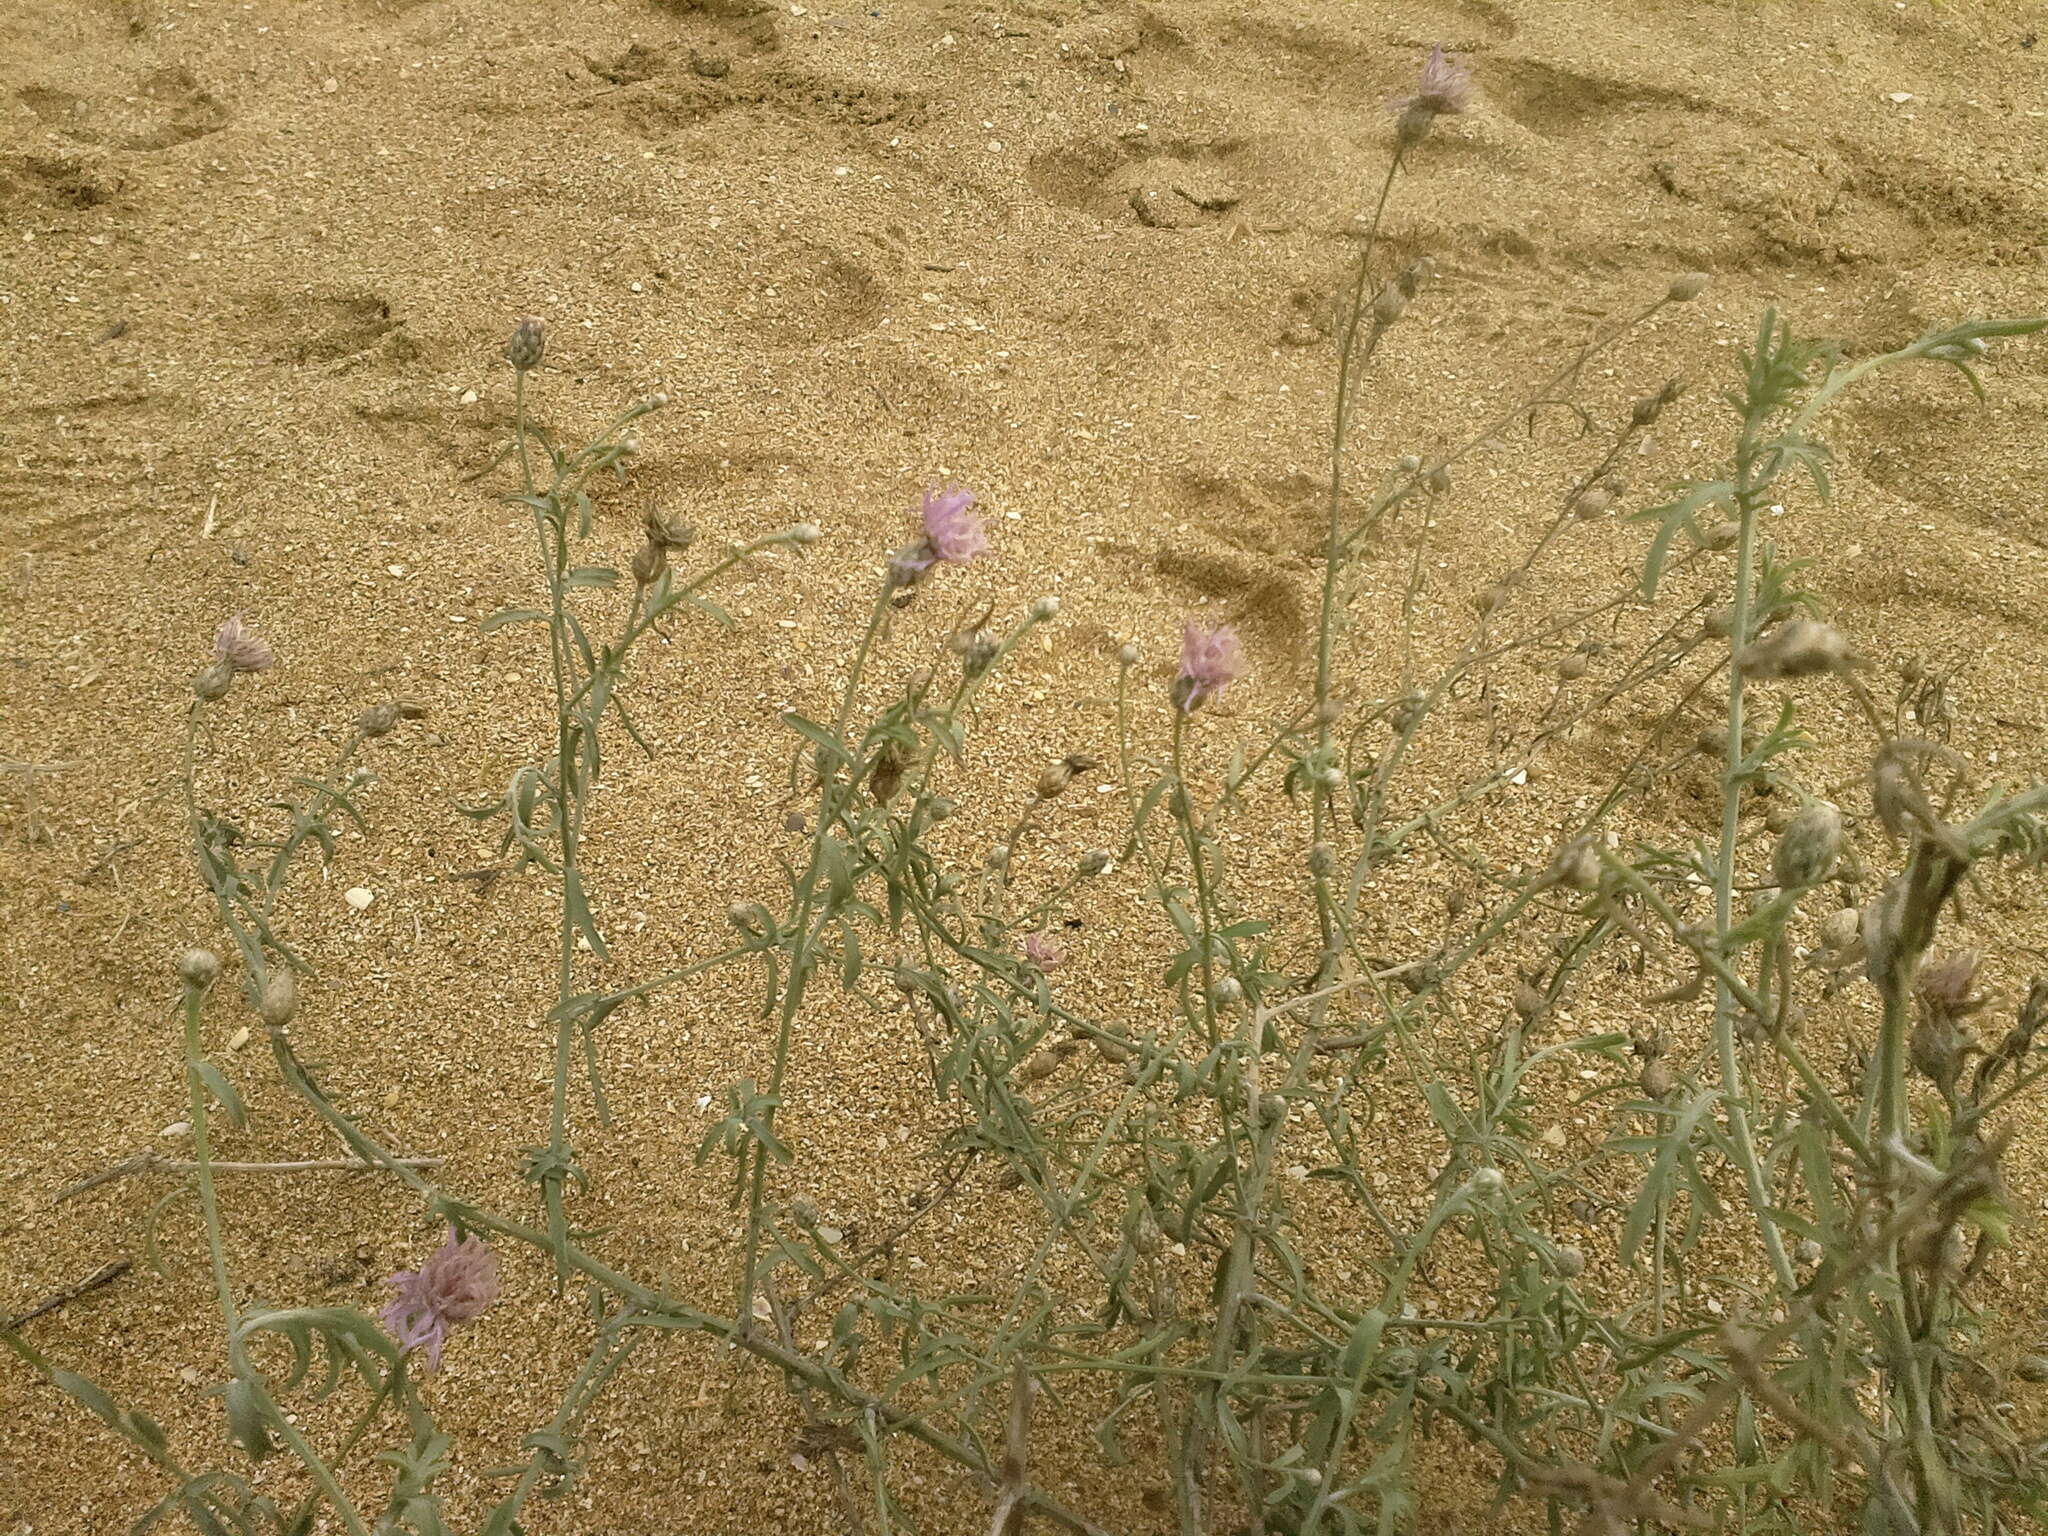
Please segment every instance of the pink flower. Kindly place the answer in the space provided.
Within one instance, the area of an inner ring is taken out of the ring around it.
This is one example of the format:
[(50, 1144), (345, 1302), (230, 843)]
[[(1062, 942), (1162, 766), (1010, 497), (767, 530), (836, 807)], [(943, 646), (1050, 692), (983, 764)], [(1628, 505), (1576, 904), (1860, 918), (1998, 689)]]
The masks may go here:
[(1173, 688), (1174, 703), (1183, 713), (1191, 713), (1222, 694), (1229, 684), (1243, 675), (1244, 667), (1241, 644), (1235, 631), (1226, 625), (1208, 626), (1191, 618), (1184, 628), (1179, 672)]
[(1398, 99), (1391, 105), (1398, 116), (1417, 110), (1432, 117), (1442, 114), (1459, 114), (1468, 109), (1472, 94), (1472, 77), (1470, 71), (1452, 61), (1440, 45), (1436, 45), (1425, 60), (1415, 93)]
[(1050, 935), (1040, 932), (1035, 932), (1026, 936), (1022, 946), (1027, 961), (1042, 972), (1048, 972), (1058, 968), (1065, 960), (1065, 951)]
[(380, 1316), (381, 1323), (405, 1349), (423, 1351), (428, 1371), (438, 1370), (447, 1332), (453, 1326), (475, 1319), (500, 1295), (496, 1258), (475, 1235), (461, 1240), (451, 1228), (448, 1240), (415, 1271), (402, 1272), (387, 1279), (398, 1293)]
[(939, 561), (963, 565), (990, 551), (982, 518), (972, 511), (977, 497), (965, 488), (953, 487), (943, 491), (927, 491), (923, 497), (921, 511), (926, 540), (933, 558)]
[(215, 650), (217, 659), (235, 673), (256, 672), (270, 668), (275, 662), (274, 650), (246, 625), (240, 616), (236, 615), (220, 625), (215, 634)]

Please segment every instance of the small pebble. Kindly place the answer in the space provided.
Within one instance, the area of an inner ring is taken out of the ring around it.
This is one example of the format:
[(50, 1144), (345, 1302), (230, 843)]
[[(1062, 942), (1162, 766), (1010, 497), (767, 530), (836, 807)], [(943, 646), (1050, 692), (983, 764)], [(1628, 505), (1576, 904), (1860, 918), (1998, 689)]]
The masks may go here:
[(190, 1135), (193, 1127), (189, 1121), (179, 1120), (169, 1124), (162, 1129), (160, 1136), (165, 1139), (176, 1139)]
[(376, 899), (374, 893), (367, 887), (358, 886), (348, 889), (344, 894), (344, 899), (350, 907), (359, 912), (368, 909)]

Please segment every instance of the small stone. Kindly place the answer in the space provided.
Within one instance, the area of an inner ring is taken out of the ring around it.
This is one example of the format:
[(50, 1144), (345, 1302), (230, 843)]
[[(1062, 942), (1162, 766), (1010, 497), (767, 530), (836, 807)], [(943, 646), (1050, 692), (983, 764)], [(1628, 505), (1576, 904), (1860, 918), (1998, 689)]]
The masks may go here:
[(396, 1086), (392, 1086), (385, 1091), (382, 1101), (385, 1108), (395, 1108), (399, 1106), (403, 1098), (402, 1090)]
[(246, 1047), (251, 1037), (251, 1031), (246, 1027), (240, 1027), (230, 1037), (228, 1041), (228, 1050), (233, 1051), (240, 1051)]
[(177, 1139), (190, 1135), (192, 1130), (191, 1122), (184, 1120), (179, 1120), (166, 1125), (159, 1134), (163, 1139)]
[(322, 84), (322, 91), (326, 94), (336, 94), (339, 89), (339, 80), (333, 77), (327, 77)]
[(1903, 104), (1914, 100), (1913, 93), (1903, 91), (1887, 92), (1887, 99), (1895, 104)]
[(359, 912), (367, 910), (375, 901), (375, 894), (367, 887), (358, 886), (348, 889), (344, 894), (344, 899), (349, 906)]
[(836, 1246), (844, 1240), (844, 1233), (842, 1229), (836, 1227), (820, 1224), (814, 1230), (816, 1235), (819, 1240), (829, 1246)]

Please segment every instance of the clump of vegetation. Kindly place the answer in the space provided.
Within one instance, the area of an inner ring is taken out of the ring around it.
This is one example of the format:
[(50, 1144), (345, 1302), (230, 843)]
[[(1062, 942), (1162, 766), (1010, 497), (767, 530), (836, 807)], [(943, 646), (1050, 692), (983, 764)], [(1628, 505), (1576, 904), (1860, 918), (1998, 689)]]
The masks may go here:
[[(805, 845), (777, 902), (734, 904), (730, 946), (679, 971), (600, 991), (588, 977), (612, 953), (585, 867), (586, 810), (610, 743), (647, 743), (627, 700), (642, 641), (670, 614), (721, 615), (709, 593), (735, 567), (821, 538), (809, 524), (772, 532), (695, 566), (693, 532), (652, 514), (625, 570), (593, 562), (592, 480), (630, 473), (646, 399), (575, 451), (547, 439), (526, 411), (546, 329), (522, 320), (506, 352), (517, 382), (509, 499), (532, 515), (539, 599), (486, 626), (538, 625), (548, 647), (553, 736), (474, 817), (559, 892), (550, 1116), (524, 1163), (536, 1213), (489, 1211), (381, 1142), (335, 1102), (294, 1041), (302, 957), (274, 924), (302, 855), (336, 856), (335, 828), (363, 825), (364, 757), (417, 712), (402, 699), (370, 705), (323, 777), (302, 781), (268, 836), (208, 809), (204, 742), (271, 649), (234, 619), (194, 684), (184, 777), (191, 848), (239, 966), (199, 949), (178, 961), (196, 1185), (226, 1341), (227, 1464), (193, 1466), (152, 1419), (7, 1334), (10, 1347), (159, 1465), (169, 1490), (141, 1526), (180, 1514), (204, 1532), (446, 1533), (439, 1484), (458, 1453), (418, 1391), (460, 1330), (490, 1328), (499, 1248), (546, 1253), (565, 1299), (597, 1316), (596, 1340), (480, 1528), (504, 1536), (578, 1476), (585, 1428), (622, 1361), (651, 1341), (689, 1334), (742, 1351), (789, 1386), (858, 1532), (920, 1529), (897, 1470), (907, 1440), (980, 1480), (989, 1532), (1110, 1527), (1034, 1471), (1033, 1421), (1083, 1412), (1106, 1464), (1143, 1463), (1183, 1536), (1246, 1530), (1294, 1536), (1413, 1528), (1424, 1437), (1464, 1436), (1553, 1529), (2011, 1533), (2043, 1519), (2048, 1459), (2000, 1390), (2014, 1340), (1972, 1297), (2010, 1231), (2002, 1168), (2011, 1107), (2047, 1073), (2048, 979), (1942, 939), (1970, 884), (2030, 878), (2048, 852), (2048, 788), (1986, 785), (1946, 743), (1937, 682), (1913, 674), (1888, 712), (1855, 645), (1764, 532), (1764, 513), (1829, 489), (1828, 410), (1873, 374), (1933, 362), (1980, 386), (1988, 346), (2043, 321), (1967, 321), (1857, 361), (1766, 313), (1728, 381), (1726, 455), (1638, 518), (1645, 564), (1624, 590), (1567, 593), (1536, 578), (1573, 530), (1623, 504), (1615, 468), (1685, 388), (1658, 384), (1604, 431), (1583, 408), (1585, 459), (1532, 544), (1473, 594), (1470, 639), (1432, 672), (1413, 644), (1430, 521), (1504, 423), (1569, 399), (1589, 363), (1706, 286), (1695, 274), (1589, 341), (1511, 412), (1445, 453), (1400, 458), (1361, 491), (1349, 442), (1378, 355), (1429, 291), (1428, 263), (1383, 271), (1380, 226), (1407, 162), (1472, 85), (1439, 50), (1395, 111), (1391, 163), (1340, 308), (1314, 684), (1259, 731), (1215, 712), (1249, 665), (1232, 629), (1191, 618), (1170, 690), (1148, 693), (1131, 644), (1114, 679), (1115, 761), (1070, 752), (1047, 765), (1007, 835), (961, 862), (937, 830), (957, 812), (986, 683), (1060, 604), (1046, 596), (963, 629), (941, 657), (898, 654), (893, 616), (990, 547), (971, 490), (935, 487), (881, 572), (830, 718), (784, 717)], [(573, 1215), (588, 1180), (576, 1148), (606, 1117), (598, 1033), (617, 1012), (722, 967), (757, 971), (773, 1028), (761, 1060), (738, 1064), (698, 1161), (728, 1178), (743, 1234), (728, 1294), (684, 1297), (614, 1267)], [(940, 1177), (907, 1221), (975, 1186), (1027, 1196), (1038, 1227), (1001, 1294), (924, 1294), (870, 1263), (901, 1231), (856, 1242), (812, 1205), (791, 1139), (791, 1046), (821, 991), (837, 986), (916, 1028), (950, 1121)], [(394, 1285), (381, 1320), (342, 1306), (245, 1311), (226, 1265), (213, 1130), (245, 1110), (201, 1023), (232, 985), (263, 1026), (276, 1073), (362, 1167), (403, 1183), (449, 1235)], [(1497, 868), (1458, 833), (1550, 743), (1641, 716), (1656, 718), (1538, 868)], [(1057, 920), (1083, 883), (1128, 880), (1162, 915), (1162, 1008), (1147, 1020), (1093, 1013), (1062, 989)], [(1361, 558), (1410, 547), (1400, 686), (1379, 699), (1347, 692), (1347, 633)], [(1044, 870), (1028, 834), (1091, 774), (1114, 774), (1127, 816), (1122, 843)], [(1253, 807), (1281, 808), (1304, 899), (1262, 914), (1236, 869), (1232, 830)], [(1426, 848), (1455, 876), (1436, 937), (1388, 923), (1388, 873)], [(1493, 753), (1451, 786), (1414, 765), (1455, 701), (1480, 703)], [(1626, 994), (1638, 1028), (1569, 1037), (1552, 1021), (1594, 976)], [(1676, 761), (1710, 764), (1713, 822), (1675, 832), (1653, 797)], [(1375, 1152), (1391, 1124), (1433, 1143), (1434, 1177), (1392, 1201)], [(1816, 695), (1847, 699), (1867, 739), (1815, 742)], [(278, 1504), (244, 1470), (271, 1455), (302, 1469), (295, 1503)], [(1551, 1136), (1562, 1081), (1601, 1130), (1578, 1146)], [(1829, 788), (1808, 775), (1829, 752), (1868, 759), (1864, 784)], [(1328, 1232), (1359, 1255), (1340, 1273), (1303, 1253)], [(1501, 679), (1511, 658), (1547, 679), (1533, 703)], [(1850, 1007), (1866, 985), (1881, 1005), (1872, 1039)]]

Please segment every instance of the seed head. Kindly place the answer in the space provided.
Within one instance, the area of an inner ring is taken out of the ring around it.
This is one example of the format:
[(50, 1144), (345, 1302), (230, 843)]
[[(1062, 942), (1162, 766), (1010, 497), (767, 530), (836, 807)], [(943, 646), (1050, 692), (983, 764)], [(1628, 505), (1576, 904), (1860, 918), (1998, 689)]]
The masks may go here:
[(1603, 865), (1590, 837), (1581, 837), (1572, 840), (1561, 849), (1553, 862), (1550, 872), (1552, 879), (1570, 889), (1585, 892), (1596, 891), (1601, 884)]
[(1243, 676), (1244, 666), (1241, 643), (1235, 631), (1227, 625), (1208, 626), (1191, 619), (1184, 626), (1179, 670), (1173, 689), (1174, 706), (1184, 713), (1192, 713), (1222, 694), (1229, 684)]
[(1838, 807), (1821, 800), (1799, 812), (1788, 824), (1773, 853), (1773, 879), (1785, 891), (1801, 891), (1825, 881), (1839, 859), (1843, 845), (1843, 819)]
[(1039, 598), (1033, 602), (1029, 610), (1031, 618), (1038, 622), (1048, 622), (1055, 618), (1060, 611), (1061, 599), (1054, 595), (1047, 595)]
[(1117, 660), (1121, 667), (1128, 668), (1136, 665), (1140, 658), (1140, 654), (1136, 646), (1127, 642), (1118, 647)]
[(650, 538), (635, 552), (630, 567), (631, 573), (638, 587), (652, 586), (668, 568), (668, 551), (662, 543)]
[(220, 625), (215, 634), (214, 648), (217, 662), (225, 664), (235, 674), (260, 672), (274, 666), (275, 656), (271, 647), (261, 639), (236, 615)]
[(506, 358), (515, 371), (522, 374), (540, 366), (546, 350), (546, 334), (545, 323), (541, 318), (529, 316), (519, 321), (505, 351)]
[(1243, 989), (1241, 983), (1234, 977), (1226, 976), (1215, 983), (1210, 990), (1210, 1000), (1216, 1008), (1231, 1008), (1243, 999)]
[(422, 1351), (427, 1371), (438, 1370), (447, 1333), (453, 1327), (476, 1319), (497, 1299), (500, 1289), (496, 1259), (479, 1237), (459, 1238), (452, 1228), (445, 1243), (417, 1269), (392, 1275), (387, 1282), (397, 1292), (379, 1319), (404, 1349)]
[(1332, 845), (1326, 842), (1318, 842), (1310, 848), (1307, 858), (1307, 866), (1311, 874), (1318, 878), (1326, 878), (1333, 874), (1337, 866), (1337, 858), (1336, 851)]
[(205, 948), (193, 948), (181, 955), (177, 963), (177, 972), (182, 982), (194, 991), (202, 991), (211, 986), (221, 971), (220, 957)]

